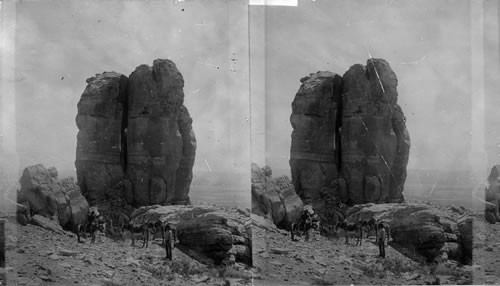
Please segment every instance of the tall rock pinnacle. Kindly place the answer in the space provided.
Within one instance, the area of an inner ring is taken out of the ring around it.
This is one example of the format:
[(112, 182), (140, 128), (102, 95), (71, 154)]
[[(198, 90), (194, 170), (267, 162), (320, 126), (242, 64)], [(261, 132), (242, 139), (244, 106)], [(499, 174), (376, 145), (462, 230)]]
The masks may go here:
[(293, 127), (290, 162), (293, 183), (297, 192), (306, 203), (311, 202), (321, 209), (335, 206), (339, 203), (355, 204), (371, 202), (379, 203), (404, 201), (403, 188), (406, 177), (406, 168), (409, 156), (410, 140), (406, 127), (404, 114), (397, 102), (397, 77), (387, 62), (382, 59), (369, 59), (366, 66), (355, 64), (341, 77), (331, 72), (320, 72), (301, 79), (302, 84), (292, 104), (291, 123)]
[(183, 104), (184, 96), (183, 90), (184, 80), (174, 63), (169, 60), (158, 59), (153, 62), (153, 66), (139, 65), (128, 78), (121, 74), (105, 72), (87, 80), (88, 84), (78, 105), (78, 114), (76, 120), (79, 131), (78, 136), (76, 165), (78, 181), (83, 193), (91, 202), (105, 199), (107, 190), (121, 182), (123, 186), (125, 198), (128, 203), (136, 206), (156, 204), (189, 204), (189, 188), (191, 181), (196, 148), (196, 139), (191, 126), (192, 120), (186, 108)]

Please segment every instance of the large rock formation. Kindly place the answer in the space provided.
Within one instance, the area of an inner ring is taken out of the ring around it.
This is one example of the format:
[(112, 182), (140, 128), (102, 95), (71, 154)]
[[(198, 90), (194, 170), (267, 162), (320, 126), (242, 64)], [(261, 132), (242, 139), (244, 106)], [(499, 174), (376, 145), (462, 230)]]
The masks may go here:
[(292, 222), (296, 222), (300, 216), (303, 210), (303, 203), (299, 196), (296, 194), (293, 186), (288, 178), (284, 176), (276, 178), (272, 178), (272, 169), (268, 166), (261, 168), (256, 164), (252, 164), (251, 172), (252, 186), (252, 213), (262, 216), (269, 217), (274, 223), (277, 226), (288, 229)]
[(105, 190), (117, 184), (123, 177), (122, 163), (125, 155), (122, 140), (123, 118), (125, 113), (124, 109), (126, 98), (127, 78), (120, 74), (112, 72), (104, 72), (86, 80), (88, 84), (78, 104), (78, 114), (76, 118), (76, 123), (79, 130), (77, 137), (76, 162), (77, 175), (78, 183), (83, 193), (90, 201), (103, 200)]
[(291, 124), (293, 128), (290, 159), (292, 179), (296, 191), (305, 203), (311, 203), (321, 216), (328, 217), (332, 210), (338, 211), (342, 203), (355, 204), (371, 202), (380, 203), (404, 201), (403, 188), (406, 177), (406, 168), (409, 156), (410, 140), (403, 113), (397, 102), (397, 77), (384, 59), (369, 59), (366, 66), (357, 64), (351, 67), (342, 77), (330, 72), (320, 72), (301, 79), (302, 84), (292, 104)]
[(156, 59), (152, 66), (140, 65), (128, 78), (121, 74), (105, 72), (87, 80), (88, 84), (78, 105), (77, 125), (79, 129), (78, 137), (76, 165), (79, 184), (84, 194), (92, 203), (106, 200), (106, 194), (118, 185), (122, 185), (127, 203), (132, 205), (171, 204), (190, 204), (189, 193), (196, 148), (196, 140), (191, 126), (192, 120), (183, 102), (184, 96), (183, 92), (184, 80), (173, 61)]
[(412, 256), (419, 255), (429, 261), (439, 257), (446, 257), (464, 263), (470, 262), (472, 258), (472, 218), (463, 210), (457, 213), (449, 210), (437, 208), (426, 204), (370, 204), (353, 206), (348, 212), (347, 222), (354, 222), (367, 219), (374, 218), (381, 221), (385, 221), (390, 227), (390, 234), (395, 247), (404, 249), (402, 251)]
[(328, 72), (317, 72), (301, 79), (302, 84), (298, 91), (292, 104), (292, 113), (290, 121), (293, 128), (290, 161), (292, 181), (299, 195), (305, 200), (319, 197), (319, 192), (322, 187), (330, 184), (337, 176), (338, 158), (339, 160), (338, 143), (340, 138), (338, 133), (340, 104), (342, 85), (342, 78), (338, 75)]
[[(82, 195), (78, 186), (72, 177), (58, 180), (58, 171), (53, 167), (46, 169), (43, 165), (39, 164), (38, 165), (30, 166), (25, 169), (20, 180), (21, 188), (18, 196), (18, 200), (20, 204), (25, 206), (28, 211), (24, 212), (24, 216), (29, 216), (38, 214), (45, 217), (54, 218), (63, 227), (67, 229), (74, 229), (75, 226), (85, 221), (89, 206), (86, 200)], [(31, 217), (26, 217), (26, 221), (30, 221)]]
[(406, 166), (408, 162), (409, 146), (409, 136), (406, 130), (404, 116), (400, 108), (397, 104), (397, 77), (385, 60), (379, 59), (369, 59), (366, 66), (354, 65), (343, 76), (342, 108), (341, 151), (342, 164), (341, 169), (349, 186), (349, 202), (355, 204), (369, 202), (381, 203), (386, 202), (399, 202), (404, 200), (403, 193), (403, 187), (406, 176)]
[(217, 207), (206, 205), (198, 206), (157, 206), (143, 207), (136, 210), (132, 215), (132, 221), (135, 223), (154, 222), (158, 220), (167, 221), (176, 226), (178, 237), (181, 247), (185, 247), (214, 260), (218, 264), (222, 263), (241, 262), (250, 265), (252, 264), (251, 239), (251, 218), (238, 210), (224, 210)]

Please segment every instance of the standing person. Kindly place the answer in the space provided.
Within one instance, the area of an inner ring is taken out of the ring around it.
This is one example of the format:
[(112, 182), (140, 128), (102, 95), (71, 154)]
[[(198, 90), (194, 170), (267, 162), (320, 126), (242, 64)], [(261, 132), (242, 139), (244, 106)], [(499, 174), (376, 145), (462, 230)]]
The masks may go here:
[(305, 231), (305, 241), (309, 241), (310, 237), (311, 237), (313, 225), (312, 222), (312, 218), (309, 212), (308, 211), (305, 221), (304, 225)]
[(167, 224), (166, 228), (165, 229), (165, 245), (166, 255), (166, 259), (171, 260), (172, 260), (172, 251), (173, 237), (172, 231), (170, 225)]
[(385, 258), (385, 246), (386, 234), (386, 230), (383, 224), (379, 222), (378, 227), (378, 235), (377, 239), (379, 248), (379, 256), (383, 258)]

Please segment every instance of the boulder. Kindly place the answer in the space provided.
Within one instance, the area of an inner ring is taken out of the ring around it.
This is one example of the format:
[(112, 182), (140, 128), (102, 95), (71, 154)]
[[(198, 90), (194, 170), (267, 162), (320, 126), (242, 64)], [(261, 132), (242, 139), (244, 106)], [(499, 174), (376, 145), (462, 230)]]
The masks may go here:
[(227, 210), (213, 206), (206, 205), (194, 206), (161, 206), (157, 205), (148, 207), (141, 207), (132, 214), (132, 221), (136, 223), (154, 222), (158, 220), (167, 221), (176, 226), (179, 242), (182, 246), (207, 256), (212, 259), (215, 263), (219, 264), (228, 259), (232, 256), (239, 262), (245, 263), (251, 266), (251, 218), (242, 214), (235, 209)]
[(77, 145), (75, 167), (76, 165), (78, 183), (82, 192), (91, 204), (104, 198), (106, 189), (118, 183), (124, 175), (122, 163), (125, 159), (125, 147), (121, 139), (126, 135), (123, 129), (123, 118), (126, 113), (125, 106), (127, 98), (127, 89), (128, 81), (126, 76), (113, 72), (105, 72), (87, 80), (87, 85), (78, 103), (78, 113), (76, 117), (76, 124), (79, 130), (77, 137)]
[(33, 224), (41, 227), (50, 231), (54, 232), (58, 234), (65, 234), (64, 230), (63, 230), (58, 221), (55, 221), (40, 215), (37, 215), (37, 214), (32, 217), (31, 222)]
[(347, 211), (347, 221), (352, 222), (373, 218), (387, 223), (390, 227), (390, 234), (392, 241), (400, 247), (410, 250), (414, 250), (420, 255), (431, 261), (438, 257), (445, 251), (448, 258), (456, 260), (460, 262), (465, 261), (470, 253), (466, 248), (472, 245), (468, 242), (471, 238), (468, 232), (472, 222), (472, 217), (462, 217), (454, 213), (448, 213), (435, 207), (425, 204), (401, 204), (391, 203), (389, 204), (372, 204), (358, 205)]
[(255, 227), (263, 229), (267, 231), (274, 232), (279, 232), (276, 226), (272, 221), (261, 216), (255, 214), (251, 214), (252, 223), (252, 227)]
[[(23, 174), (20, 179), (21, 188), (25, 190), (28, 189), (32, 189), (37, 187), (41, 185), (49, 185), (57, 182), (57, 179), (53, 177), (45, 167), (41, 164), (36, 164), (38, 165), (29, 166), (24, 169)], [(23, 194), (21, 191), (21, 197)]]
[(332, 180), (337, 177), (339, 140), (338, 131), (339, 125), (339, 116), (341, 100), (342, 79), (339, 75), (329, 72), (321, 71), (301, 79), (302, 83), (292, 103), (292, 112), (290, 120), (293, 129), (290, 156), (290, 165), (293, 184), (297, 193), (306, 204), (320, 196), (319, 191), (324, 186), (328, 186)]
[(38, 165), (30, 166), (25, 169), (20, 180), (21, 186), (19, 194), (19, 202), (24, 205), (29, 211), (22, 212), (27, 219), (33, 214), (37, 214), (48, 217), (56, 217), (60, 225), (70, 229), (85, 221), (89, 206), (86, 200), (81, 193), (79, 187), (71, 177), (60, 180), (57, 177), (57, 171), (54, 167), (46, 169), (43, 165), (39, 164)]
[(303, 205), (302, 201), (296, 193), (294, 187), (286, 176), (275, 178), (271, 177), (272, 172), (268, 166), (261, 169), (256, 164), (252, 164), (252, 212), (262, 216), (269, 216), (278, 227), (287, 229), (290, 227), (291, 223), (297, 221), (301, 214), (303, 209)]
[(61, 179), (60, 183), (63, 188), (66, 197), (68, 202), (69, 208), (68, 207), (69, 215), (69, 219), (68, 221), (71, 226), (76, 226), (86, 221), (89, 207), (88, 203), (85, 198), (81, 193), (79, 187), (72, 176), (67, 178)]

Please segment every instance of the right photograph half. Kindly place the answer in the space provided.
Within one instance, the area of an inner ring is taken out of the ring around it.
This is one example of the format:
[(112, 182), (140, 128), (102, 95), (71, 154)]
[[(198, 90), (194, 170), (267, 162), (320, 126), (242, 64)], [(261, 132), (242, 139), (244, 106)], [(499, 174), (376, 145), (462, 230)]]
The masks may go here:
[(495, 1), (477, 0), (423, 1), (343, 1), (300, 0), (296, 1), (262, 1), (249, 6), (251, 139), (252, 246), (255, 285), (500, 285), (500, 130), (500, 117), (496, 110), (499, 105), (500, 77), (500, 4)]

